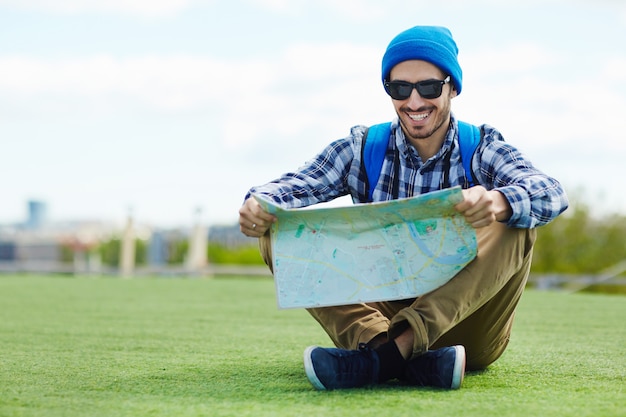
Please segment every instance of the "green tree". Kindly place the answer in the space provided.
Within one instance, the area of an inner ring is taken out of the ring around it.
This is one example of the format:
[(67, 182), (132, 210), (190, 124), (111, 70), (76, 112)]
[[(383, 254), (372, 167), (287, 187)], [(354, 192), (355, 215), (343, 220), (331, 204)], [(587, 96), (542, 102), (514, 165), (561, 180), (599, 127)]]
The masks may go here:
[[(121, 240), (122, 239), (115, 237), (101, 243), (98, 249), (102, 260), (102, 263), (109, 266), (116, 267), (119, 265), (121, 253)], [(141, 239), (135, 239), (135, 265), (145, 265), (147, 258), (147, 245), (145, 241)]]
[(207, 250), (208, 250), (208, 258), (210, 263), (219, 264), (255, 265), (263, 265), (265, 264), (259, 252), (257, 245), (246, 245), (233, 248), (224, 246), (217, 243), (209, 243)]
[(576, 204), (566, 215), (561, 216), (548, 225), (539, 228), (537, 242), (535, 246), (532, 272), (543, 273), (595, 274), (617, 263), (626, 259), (626, 217), (618, 215), (606, 216), (602, 218), (594, 218), (586, 204)]

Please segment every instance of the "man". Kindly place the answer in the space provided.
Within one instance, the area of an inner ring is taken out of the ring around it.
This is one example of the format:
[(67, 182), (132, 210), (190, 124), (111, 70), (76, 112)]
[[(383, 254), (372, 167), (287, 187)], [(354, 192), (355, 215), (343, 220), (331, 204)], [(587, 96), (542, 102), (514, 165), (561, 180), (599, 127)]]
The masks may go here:
[[(462, 72), (457, 59), (458, 49), (448, 28), (419, 26), (404, 31), (391, 41), (382, 59), (382, 81), (398, 116), (394, 122), (379, 181), (373, 185), (373, 201), (403, 198), (453, 186), (462, 186), (464, 200), (454, 207), (477, 230), (478, 256), (452, 279), (437, 289), (416, 299), (309, 309), (310, 314), (322, 325), (337, 348), (308, 347), (304, 354), (305, 371), (311, 383), (318, 389), (353, 388), (398, 379), (407, 384), (455, 389), (460, 387), (466, 370), (483, 369), (500, 357), (508, 343), (516, 306), (523, 292), (530, 268), (536, 227), (552, 220), (567, 208), (567, 198), (560, 184), (537, 169), (514, 147), (505, 143), (499, 131), (487, 125), (481, 125), (481, 141), (472, 159), (472, 175), (466, 174), (460, 159), (457, 119), (451, 113), (451, 100), (462, 91)], [(262, 210), (250, 193), (264, 194), (285, 208), (303, 207), (350, 194), (355, 202), (367, 202), (367, 176), (361, 164), (361, 153), (366, 127), (356, 126), (347, 138), (334, 142), (301, 168), (270, 183), (251, 189), (239, 213), (240, 230), (248, 236), (259, 238), (262, 255), (271, 269), (272, 257), (268, 230), (275, 218)], [(469, 186), (472, 176), (476, 186)]]

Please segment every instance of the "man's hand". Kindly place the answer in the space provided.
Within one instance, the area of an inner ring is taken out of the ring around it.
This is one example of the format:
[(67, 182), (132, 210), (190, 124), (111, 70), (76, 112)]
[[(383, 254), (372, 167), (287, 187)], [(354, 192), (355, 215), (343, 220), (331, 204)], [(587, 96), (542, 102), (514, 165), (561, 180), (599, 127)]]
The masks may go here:
[(508, 220), (512, 214), (512, 210), (510, 205), (504, 195), (498, 191), (493, 190), (489, 191), (481, 186), (476, 186), (471, 188), (462, 190), (464, 200), (456, 205), (455, 209), (465, 217), (466, 221), (476, 228), (486, 227), (496, 221), (502, 222)]
[(272, 223), (276, 221), (276, 217), (263, 210), (259, 203), (253, 198), (248, 198), (240, 209), (239, 212), (239, 223), (241, 232), (247, 236), (252, 237), (262, 237), (270, 227)]

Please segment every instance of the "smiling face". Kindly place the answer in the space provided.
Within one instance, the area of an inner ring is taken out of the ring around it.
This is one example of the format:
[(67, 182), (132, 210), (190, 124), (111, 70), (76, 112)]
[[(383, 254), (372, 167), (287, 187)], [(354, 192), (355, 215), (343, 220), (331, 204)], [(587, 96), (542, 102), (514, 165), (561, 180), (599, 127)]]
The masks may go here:
[[(425, 99), (419, 95), (416, 89), (412, 90), (410, 97), (404, 100), (392, 100), (394, 106), (404, 133), (406, 137), (417, 149), (423, 158), (434, 155), (443, 142), (450, 120), (451, 99), (456, 96), (456, 92), (452, 87), (452, 83), (447, 83), (443, 87), (441, 96), (433, 99)], [(402, 62), (393, 67), (389, 77), (389, 81), (405, 81), (411, 83), (429, 80), (443, 80), (448, 76), (437, 67), (429, 62), (418, 60), (411, 60)], [(422, 150), (428, 155), (422, 155)]]

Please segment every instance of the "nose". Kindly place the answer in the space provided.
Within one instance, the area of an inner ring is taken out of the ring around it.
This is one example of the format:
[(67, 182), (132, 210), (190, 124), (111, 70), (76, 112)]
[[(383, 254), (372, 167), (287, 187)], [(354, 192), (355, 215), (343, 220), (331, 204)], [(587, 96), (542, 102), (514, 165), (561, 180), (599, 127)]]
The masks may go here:
[(407, 105), (411, 108), (416, 109), (420, 107), (424, 102), (424, 100), (420, 95), (415, 87), (411, 90), (411, 94), (407, 100)]

